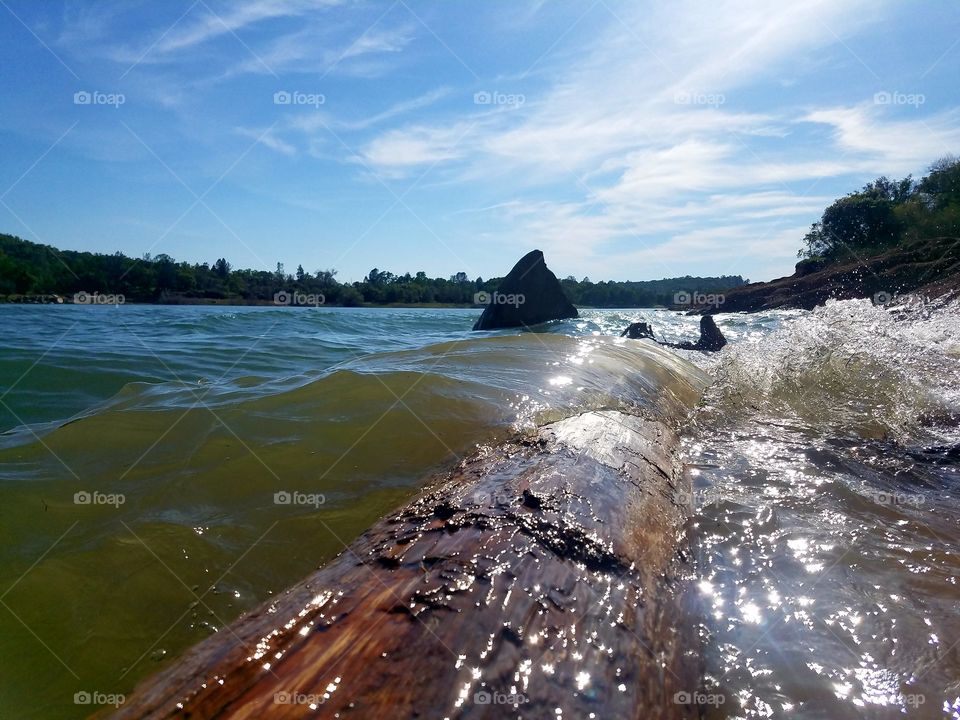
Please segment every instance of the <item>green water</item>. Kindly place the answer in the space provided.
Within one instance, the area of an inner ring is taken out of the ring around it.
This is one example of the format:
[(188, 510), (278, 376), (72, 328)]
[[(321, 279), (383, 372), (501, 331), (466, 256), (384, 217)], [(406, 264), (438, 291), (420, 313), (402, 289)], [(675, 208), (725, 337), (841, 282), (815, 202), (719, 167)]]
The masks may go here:
[[(690, 368), (668, 352), (611, 337), (638, 313), (597, 312), (539, 333), (470, 333), (476, 311), (446, 310), (252, 309), (131, 307), (0, 307), (5, 339), (0, 354), (0, 429), (0, 587), (4, 591), (0, 613), (0, 717), (83, 717), (95, 707), (74, 704), (74, 693), (128, 693), (138, 679), (331, 558), (367, 527), (415, 493), (434, 472), (451, 466), (480, 443), (494, 442), (526, 426), (598, 407), (658, 407), (672, 398), (660, 389)], [(676, 334), (696, 322), (663, 312), (659, 325)], [(299, 492), (310, 504), (276, 504), (274, 494)], [(78, 504), (76, 493), (98, 493), (91, 504)]]
[[(80, 718), (100, 708), (74, 701), (123, 694), (195, 643), (304, 576), (466, 454), (532, 425), (599, 408), (658, 410), (690, 400), (690, 378), (714, 380), (682, 434), (691, 482), (689, 531), (702, 606), (692, 619), (700, 628), (705, 693), (725, 703), (702, 708), (706, 717), (960, 718), (960, 583), (958, 491), (960, 482), (960, 310), (922, 308), (900, 313), (852, 300), (816, 310), (718, 317), (730, 344), (718, 357), (673, 351), (616, 337), (630, 321), (646, 320), (668, 341), (696, 337), (697, 319), (667, 312), (593, 311), (534, 333), (470, 333), (477, 311), (154, 307), (0, 307), (0, 718)], [(277, 504), (278, 492), (298, 493), (299, 504)], [(101, 503), (76, 503), (77, 492), (96, 493)]]

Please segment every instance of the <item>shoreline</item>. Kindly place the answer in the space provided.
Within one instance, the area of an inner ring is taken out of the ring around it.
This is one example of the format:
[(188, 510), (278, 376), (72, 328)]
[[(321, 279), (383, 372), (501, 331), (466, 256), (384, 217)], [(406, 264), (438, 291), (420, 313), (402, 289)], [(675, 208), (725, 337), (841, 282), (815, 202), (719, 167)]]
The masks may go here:
[[(382, 304), (366, 303), (354, 305), (325, 304), (311, 305), (282, 305), (269, 301), (208, 300), (202, 299), (179, 302), (160, 302), (125, 300), (121, 303), (76, 303), (63, 296), (38, 295), (40, 296), (19, 296), (12, 301), (9, 296), (0, 296), (0, 306), (27, 305), (98, 306), (111, 307), (118, 304), (125, 305), (168, 307), (191, 306), (228, 307), (263, 307), (312, 309), (327, 308), (362, 309), (467, 309), (482, 310), (485, 306), (472, 304), (454, 303), (386, 303)], [(681, 312), (690, 309), (687, 307), (678, 308), (660, 305), (607, 307), (584, 305), (577, 305), (577, 309), (590, 310), (665, 310)]]

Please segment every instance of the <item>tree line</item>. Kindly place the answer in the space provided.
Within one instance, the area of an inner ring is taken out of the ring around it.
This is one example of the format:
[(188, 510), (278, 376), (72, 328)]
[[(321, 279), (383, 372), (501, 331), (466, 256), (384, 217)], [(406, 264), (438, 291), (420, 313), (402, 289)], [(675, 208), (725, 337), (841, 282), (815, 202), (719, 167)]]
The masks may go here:
[[(463, 271), (446, 278), (429, 278), (424, 271), (399, 275), (375, 268), (360, 282), (340, 283), (335, 269), (323, 269), (310, 273), (300, 266), (291, 274), (279, 263), (274, 271), (235, 269), (222, 257), (211, 264), (179, 262), (165, 254), (134, 259), (121, 253), (103, 254), (59, 249), (0, 233), (0, 301), (27, 301), (42, 296), (72, 297), (78, 293), (122, 294), (127, 301), (174, 304), (180, 303), (287, 304), (303, 296), (322, 297), (324, 304), (345, 306), (405, 304), (473, 305), (476, 293), (494, 291), (502, 278), (469, 278)], [(688, 277), (636, 282), (597, 282), (569, 277), (561, 281), (572, 302), (577, 305), (600, 307), (647, 307), (673, 304), (677, 292), (721, 292), (745, 283), (741, 276)]]
[(960, 237), (960, 159), (947, 155), (931, 165), (927, 174), (918, 181), (909, 176), (900, 180), (892, 180), (884, 176), (866, 184), (863, 188), (833, 202), (805, 236), (798, 255), (801, 259), (798, 271), (812, 271), (836, 262), (877, 254), (900, 243), (939, 237)]

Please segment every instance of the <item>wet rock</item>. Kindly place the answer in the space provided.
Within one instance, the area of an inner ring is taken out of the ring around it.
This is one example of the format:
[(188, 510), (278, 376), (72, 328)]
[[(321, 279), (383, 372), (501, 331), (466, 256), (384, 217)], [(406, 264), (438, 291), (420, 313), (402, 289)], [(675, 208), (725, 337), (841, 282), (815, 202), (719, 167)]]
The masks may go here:
[(642, 339), (644, 338), (655, 339), (652, 329), (648, 323), (642, 322), (636, 322), (631, 324), (621, 333), (621, 337), (626, 337), (630, 339)]
[(531, 326), (553, 320), (578, 317), (578, 312), (566, 296), (558, 279), (546, 266), (543, 254), (540, 250), (533, 250), (518, 261), (493, 294), (484, 294), (487, 307), (474, 325), (473, 330), (485, 330)]
[(711, 316), (706, 315), (701, 318), (700, 325), (700, 337), (696, 343), (685, 342), (681, 343), (667, 343), (656, 340), (651, 327), (647, 323), (641, 322), (632, 323), (620, 336), (635, 339), (649, 338), (662, 345), (676, 349), (690, 350), (704, 352), (715, 352), (720, 350), (726, 345), (727, 341)]
[(747, 284), (725, 292), (723, 304), (696, 308), (701, 313), (757, 312), (772, 309), (793, 308), (811, 309), (831, 299), (873, 298), (876, 304), (888, 304), (899, 296), (912, 295), (928, 298), (950, 298), (960, 295), (960, 238), (942, 237), (907, 241), (876, 254), (829, 264), (819, 261), (800, 261), (793, 275), (768, 282)]
[(711, 316), (702, 316), (700, 324), (700, 337), (696, 345), (696, 349), (705, 352), (712, 352), (719, 351), (728, 343)]

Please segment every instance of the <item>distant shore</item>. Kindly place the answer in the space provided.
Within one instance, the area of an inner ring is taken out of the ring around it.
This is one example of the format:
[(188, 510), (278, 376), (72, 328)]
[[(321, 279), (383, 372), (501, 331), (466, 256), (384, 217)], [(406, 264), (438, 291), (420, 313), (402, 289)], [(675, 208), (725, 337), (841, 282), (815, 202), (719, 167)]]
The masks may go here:
[(121, 302), (75, 302), (71, 296), (53, 295), (9, 295), (0, 297), (0, 304), (17, 305), (107, 305), (121, 304), (130, 305), (181, 306), (185, 305), (202, 306), (245, 307), (333, 307), (398, 308), (468, 309), (473, 308), (480, 309), (480, 306), (463, 303), (387, 303), (382, 304), (366, 303), (351, 306), (330, 304), (305, 305), (281, 304), (265, 300), (247, 300), (240, 298), (179, 298), (167, 301), (158, 301), (128, 300), (124, 298)]
[[(483, 306), (466, 303), (364, 303), (350, 306), (337, 304), (300, 305), (277, 304), (271, 301), (259, 300), (204, 298), (180, 298), (171, 301), (155, 302), (125, 299), (121, 302), (103, 302), (91, 303), (75, 302), (71, 296), (53, 295), (0, 295), (0, 305), (148, 305), (161, 307), (184, 306), (255, 307), (297, 307), (310, 308), (315, 307), (405, 309), (470, 309), (481, 310)], [(671, 310), (684, 310), (689, 308), (671, 308), (661, 305), (624, 307), (618, 308), (605, 308), (589, 305), (576, 305), (580, 309)]]

